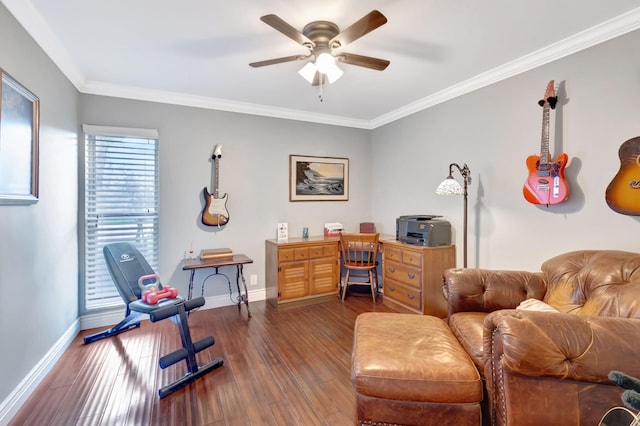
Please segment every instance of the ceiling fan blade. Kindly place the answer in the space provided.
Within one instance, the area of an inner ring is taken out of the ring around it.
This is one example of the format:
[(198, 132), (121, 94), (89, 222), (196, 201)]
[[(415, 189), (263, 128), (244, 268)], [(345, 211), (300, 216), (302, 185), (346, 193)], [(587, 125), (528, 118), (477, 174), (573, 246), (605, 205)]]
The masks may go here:
[(354, 41), (381, 26), (387, 22), (387, 19), (380, 11), (374, 10), (341, 32), (330, 40), (329, 45), (330, 47), (335, 48), (340, 46), (344, 46)]
[(269, 25), (278, 31), (302, 45), (311, 49), (316, 45), (311, 40), (299, 31), (283, 20), (275, 14), (270, 14), (261, 17), (260, 20)]
[(387, 68), (391, 61), (365, 56), (349, 53), (341, 53), (336, 55), (336, 59), (337, 59), (344, 63), (368, 68), (381, 71)]
[(261, 61), (248, 64), (252, 67), (259, 67), (277, 64), (291, 61), (307, 59), (311, 55), (293, 55), (290, 56)]

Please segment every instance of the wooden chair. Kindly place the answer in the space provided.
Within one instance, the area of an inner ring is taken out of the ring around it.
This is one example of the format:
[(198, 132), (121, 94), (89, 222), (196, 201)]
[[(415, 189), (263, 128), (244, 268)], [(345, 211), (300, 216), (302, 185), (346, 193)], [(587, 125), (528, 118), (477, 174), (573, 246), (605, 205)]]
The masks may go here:
[(377, 264), (377, 256), (379, 248), (379, 234), (359, 233), (353, 234), (340, 234), (340, 244), (342, 263), (346, 270), (346, 274), (342, 291), (342, 301), (344, 301), (349, 285), (370, 285), (371, 287), (373, 302), (375, 303), (376, 294), (378, 289)]

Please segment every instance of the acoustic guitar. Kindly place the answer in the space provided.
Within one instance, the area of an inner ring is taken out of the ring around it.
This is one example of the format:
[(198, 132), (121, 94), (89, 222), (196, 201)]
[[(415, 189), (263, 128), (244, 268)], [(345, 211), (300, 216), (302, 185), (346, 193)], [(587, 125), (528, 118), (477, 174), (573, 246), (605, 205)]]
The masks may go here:
[(619, 149), (620, 169), (606, 189), (605, 196), (606, 201), (610, 208), (619, 213), (627, 215), (640, 216), (640, 137), (635, 137), (624, 142)]
[(626, 408), (622, 407), (614, 407), (608, 411), (602, 418), (599, 423), (599, 426), (640, 426), (640, 414), (635, 414), (631, 411)]
[(202, 212), (201, 220), (204, 225), (211, 226), (217, 226), (219, 227), (227, 224), (229, 220), (229, 214), (226, 207), (228, 197), (226, 192), (223, 197), (219, 197), (219, 162), (222, 156), (222, 146), (218, 143), (214, 149), (211, 159), (213, 163), (212, 184), (213, 189), (213, 194), (210, 194), (205, 185), (203, 190), (203, 194), (205, 201), (205, 206)]
[(554, 79), (548, 83), (543, 99), (538, 102), (543, 108), (542, 133), (540, 155), (532, 155), (527, 158), (526, 163), (529, 173), (523, 188), (523, 193), (526, 200), (532, 204), (545, 205), (559, 204), (567, 200), (569, 196), (569, 188), (564, 176), (564, 170), (568, 161), (568, 156), (564, 153), (560, 154), (555, 161), (551, 161), (549, 150), (549, 124), (550, 110), (555, 108), (557, 101), (554, 86)]

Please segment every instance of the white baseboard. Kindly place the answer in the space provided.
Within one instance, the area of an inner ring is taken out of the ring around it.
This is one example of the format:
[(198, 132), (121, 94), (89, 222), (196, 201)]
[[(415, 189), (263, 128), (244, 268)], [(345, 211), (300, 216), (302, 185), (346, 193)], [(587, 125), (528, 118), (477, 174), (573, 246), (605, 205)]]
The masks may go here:
[(33, 392), (51, 370), (67, 348), (68, 348), (80, 330), (80, 321), (78, 319), (71, 325), (54, 345), (34, 367), (29, 373), (0, 405), (0, 425), (7, 425), (19, 410)]
[[(124, 318), (124, 306), (120, 311), (95, 314), (82, 316), (75, 321), (64, 334), (4, 401), (0, 405), (0, 426), (6, 426), (15, 415), (33, 392), (51, 370), (80, 331), (86, 329), (106, 327), (116, 324)], [(205, 305), (201, 308), (203, 310), (235, 305), (236, 303), (232, 298), (237, 299), (237, 293), (231, 296), (227, 295), (205, 297)], [(249, 302), (266, 300), (266, 289), (257, 290), (249, 291)]]

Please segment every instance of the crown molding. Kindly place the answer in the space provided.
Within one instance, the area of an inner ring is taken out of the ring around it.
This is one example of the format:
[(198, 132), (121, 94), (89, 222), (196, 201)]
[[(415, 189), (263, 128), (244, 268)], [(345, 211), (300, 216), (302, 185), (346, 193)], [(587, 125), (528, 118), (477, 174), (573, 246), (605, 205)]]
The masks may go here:
[(200, 96), (91, 81), (87, 81), (64, 47), (29, 0), (0, 0), (76, 88), (82, 93), (180, 105), (270, 117), (371, 130), (447, 101), (570, 55), (640, 28), (640, 8), (637, 8), (562, 40), (459, 83), (385, 114), (370, 120), (313, 113), (302, 111)]
[(640, 28), (640, 7), (626, 13), (526, 55), (438, 92), (371, 120), (371, 128), (376, 128), (463, 95), (557, 60), (633, 31)]
[(228, 100), (175, 92), (164, 91), (92, 81), (82, 86), (80, 91), (85, 94), (89, 94), (122, 98), (201, 108), (269, 117), (355, 128), (370, 129), (370, 123), (366, 120), (360, 120), (344, 117), (307, 112), (303, 111)]

